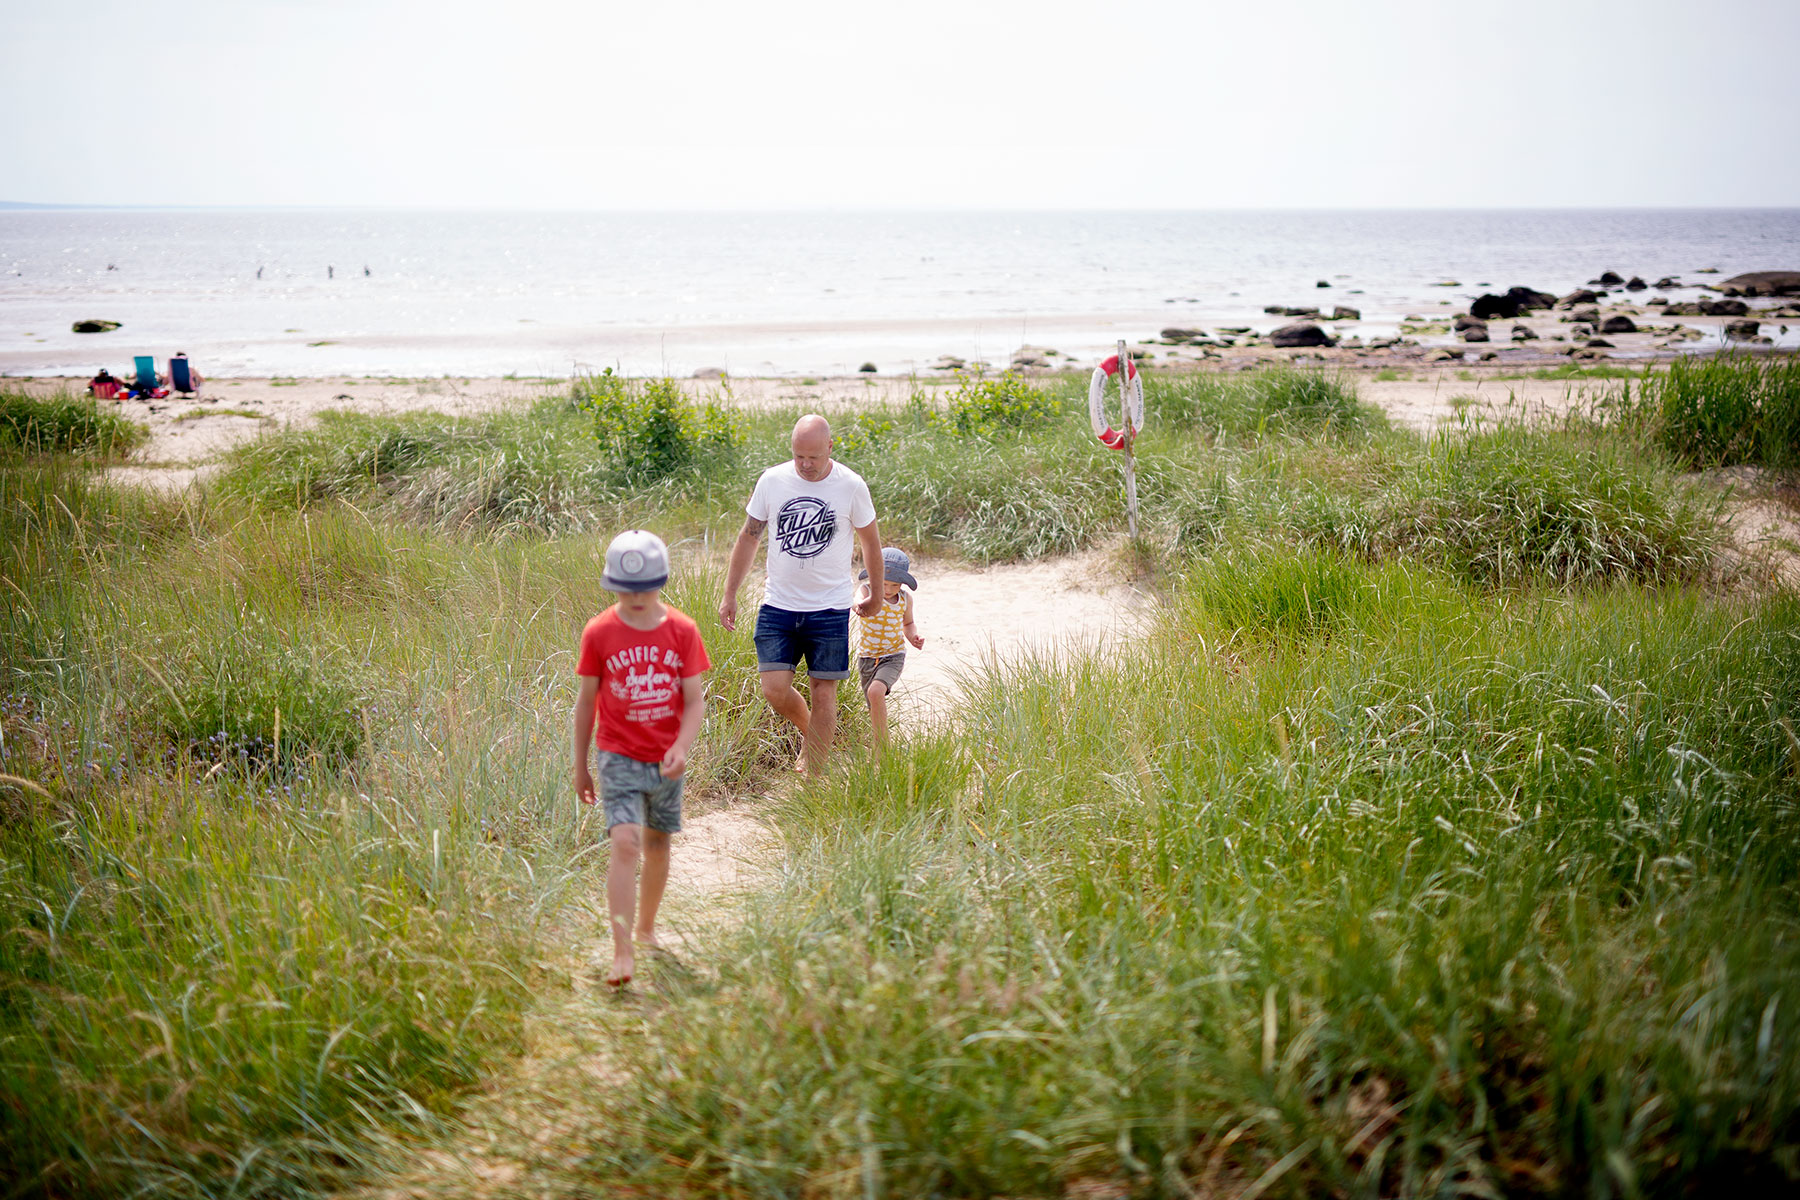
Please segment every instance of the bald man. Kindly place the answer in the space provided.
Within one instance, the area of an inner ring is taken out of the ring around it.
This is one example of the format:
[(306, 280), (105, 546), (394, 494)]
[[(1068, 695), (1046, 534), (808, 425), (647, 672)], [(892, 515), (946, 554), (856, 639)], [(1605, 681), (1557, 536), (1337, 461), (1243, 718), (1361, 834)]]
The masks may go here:
[[(853, 542), (861, 545), (863, 561), (870, 574), (870, 598), (855, 608), (860, 616), (873, 617), (879, 609), (883, 582), (881, 545), (869, 488), (858, 474), (832, 459), (833, 441), (827, 420), (811, 413), (797, 421), (791, 440), (792, 459), (763, 471), (746, 506), (747, 517), (733, 547), (719, 619), (725, 630), (736, 629), (738, 593), (752, 564), (761, 535), (772, 523), (765, 594), (756, 619), (755, 640), (763, 696), (773, 710), (800, 730), (803, 740), (802, 764), (809, 773), (820, 774), (825, 768), (837, 726), (837, 686), (851, 674), (849, 616), (858, 589), (853, 573)], [(800, 662), (805, 661), (811, 683), (811, 707), (792, 685)]]

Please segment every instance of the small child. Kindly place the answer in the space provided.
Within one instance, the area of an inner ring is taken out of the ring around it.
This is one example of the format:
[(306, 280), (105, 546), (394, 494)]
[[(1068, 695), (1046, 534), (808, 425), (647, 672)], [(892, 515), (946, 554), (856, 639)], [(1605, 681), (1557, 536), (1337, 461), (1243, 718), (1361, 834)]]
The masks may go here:
[[(705, 696), (701, 676), (711, 665), (694, 620), (660, 600), (669, 572), (668, 547), (653, 533), (635, 529), (617, 536), (607, 548), (601, 584), (618, 595), (615, 604), (588, 622), (581, 637), (577, 669), (580, 683), (573, 728), (574, 786), (581, 803), (595, 804), (595, 785), (589, 769), (590, 737), (598, 744), (600, 789), (611, 847), (607, 881), (608, 907), (615, 957), (605, 983), (616, 989), (630, 982), (634, 968), (634, 942), (656, 948), (655, 918), (668, 879), (671, 835), (681, 829), (683, 776), (704, 715)], [(642, 858), (641, 905), (637, 903), (637, 867)]]
[[(861, 685), (868, 703), (877, 749), (887, 744), (887, 716), (886, 699), (904, 670), (906, 642), (922, 650), (925, 641), (915, 627), (912, 592), (902, 592), (902, 584), (916, 591), (918, 584), (911, 574), (909, 557), (896, 547), (885, 547), (882, 551), (885, 578), (882, 608), (875, 617), (861, 619), (857, 663)], [(855, 601), (859, 605), (868, 599), (870, 593), (866, 568)]]

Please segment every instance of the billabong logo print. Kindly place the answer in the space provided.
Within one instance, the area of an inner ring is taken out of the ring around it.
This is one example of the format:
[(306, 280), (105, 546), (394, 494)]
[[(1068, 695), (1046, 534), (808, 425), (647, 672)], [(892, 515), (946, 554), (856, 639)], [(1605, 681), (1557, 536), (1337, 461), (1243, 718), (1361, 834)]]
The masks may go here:
[(803, 496), (791, 500), (777, 512), (775, 534), (783, 552), (797, 558), (808, 559), (819, 555), (831, 541), (835, 532), (835, 515), (823, 501), (815, 497)]

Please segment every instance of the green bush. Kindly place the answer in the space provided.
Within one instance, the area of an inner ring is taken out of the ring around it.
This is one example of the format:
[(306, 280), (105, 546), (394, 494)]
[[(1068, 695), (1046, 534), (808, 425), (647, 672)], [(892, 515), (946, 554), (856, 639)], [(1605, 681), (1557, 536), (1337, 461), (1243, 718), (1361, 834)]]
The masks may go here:
[(735, 462), (744, 438), (733, 415), (716, 402), (695, 403), (673, 379), (634, 380), (613, 374), (610, 368), (599, 375), (579, 379), (574, 390), (575, 405), (592, 417), (594, 435), (615, 476), (624, 484), (642, 485), (690, 471)]
[(996, 434), (1040, 428), (1055, 419), (1062, 412), (1059, 400), (1046, 390), (1033, 385), (1010, 370), (994, 378), (965, 379), (948, 395), (945, 419), (952, 431), (964, 436), (992, 437)]
[(61, 393), (48, 397), (35, 397), (20, 391), (0, 391), (0, 447), (16, 448), (28, 453), (56, 452), (89, 454), (105, 457), (120, 456), (149, 438), (148, 430), (139, 423), (128, 420), (111, 407), (102, 409), (94, 399)]

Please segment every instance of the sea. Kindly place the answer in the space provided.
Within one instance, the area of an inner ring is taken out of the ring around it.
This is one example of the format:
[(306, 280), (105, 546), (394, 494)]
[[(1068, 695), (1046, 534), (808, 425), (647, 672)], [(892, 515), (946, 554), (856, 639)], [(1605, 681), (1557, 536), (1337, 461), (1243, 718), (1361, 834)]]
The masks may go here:
[[(666, 213), (336, 210), (79, 210), (0, 208), (0, 375), (82, 375), (184, 350), (209, 376), (563, 376), (602, 370), (685, 376), (710, 367), (741, 375), (846, 374), (872, 363), (884, 375), (926, 370), (944, 356), (1003, 365), (1024, 344), (1085, 361), (1169, 327), (1269, 329), (1287, 320), (1263, 312), (1265, 305), (1349, 306), (1361, 314), (1335, 331), (1369, 337), (1395, 333), (1403, 318), (1461, 311), (1479, 294), (1519, 284), (1561, 295), (1607, 272), (1680, 283), (1637, 295), (1698, 299), (1700, 286), (1747, 270), (1800, 269), (1800, 209), (1388, 211), (976, 212), (871, 211)], [(92, 317), (120, 322), (113, 332), (76, 335), (71, 324)], [(1800, 345), (1800, 322), (1764, 329), (1783, 345)]]

